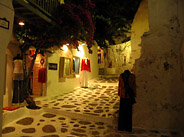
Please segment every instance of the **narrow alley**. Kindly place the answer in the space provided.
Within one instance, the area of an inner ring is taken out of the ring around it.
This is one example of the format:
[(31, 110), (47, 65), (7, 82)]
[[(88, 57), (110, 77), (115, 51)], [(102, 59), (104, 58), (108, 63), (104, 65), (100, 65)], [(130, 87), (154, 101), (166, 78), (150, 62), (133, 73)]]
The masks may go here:
[(75, 136), (84, 137), (149, 137), (179, 137), (179, 133), (144, 129), (136, 127), (133, 127), (133, 133), (125, 132), (121, 132), (117, 130), (117, 124), (119, 104), (119, 98), (117, 94), (118, 82), (118, 78), (114, 78), (102, 79), (91, 80), (89, 84), (89, 88), (78, 88), (71, 92), (67, 94), (61, 94), (61, 95), (44, 98), (44, 97), (35, 99), (37, 104), (43, 108), (39, 110), (31, 110), (24, 107), (11, 112), (4, 111), (4, 116), (8, 117), (12, 117), (17, 113), (22, 113), (22, 117), (10, 122), (3, 126), (3, 137), (77, 137)]

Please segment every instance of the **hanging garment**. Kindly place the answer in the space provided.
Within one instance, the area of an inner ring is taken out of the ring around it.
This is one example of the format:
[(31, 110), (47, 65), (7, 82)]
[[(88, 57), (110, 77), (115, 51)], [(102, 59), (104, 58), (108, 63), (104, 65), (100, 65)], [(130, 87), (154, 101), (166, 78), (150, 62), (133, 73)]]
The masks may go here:
[(90, 61), (87, 57), (86, 59), (82, 59), (81, 67), (81, 71), (85, 70), (89, 72), (91, 72), (90, 63)]
[(85, 59), (82, 59), (81, 67), (80, 82), (81, 87), (88, 87), (88, 73), (91, 72), (90, 64), (90, 60), (87, 58), (83, 58)]
[(46, 68), (41, 68), (40, 70), (39, 68), (38, 78), (38, 82), (45, 83), (46, 83), (47, 76), (46, 73)]
[(13, 76), (13, 80), (23, 80), (24, 79), (23, 74), (23, 60), (17, 59), (15, 60), (14, 61), (14, 65)]
[(88, 71), (85, 70), (81, 72), (80, 77), (80, 86), (83, 87), (88, 87)]
[(13, 94), (12, 103), (20, 103), (24, 102), (24, 98), (23, 95), (24, 97), (23, 88), (23, 80), (14, 80), (13, 90)]
[(22, 58), (19, 57), (21, 56), (18, 56), (13, 58), (14, 59), (14, 63), (13, 76), (13, 94), (12, 103), (20, 103), (24, 102), (24, 101), (23, 94), (24, 96), (23, 89), (23, 78), (24, 80), (23, 71), (23, 62)]

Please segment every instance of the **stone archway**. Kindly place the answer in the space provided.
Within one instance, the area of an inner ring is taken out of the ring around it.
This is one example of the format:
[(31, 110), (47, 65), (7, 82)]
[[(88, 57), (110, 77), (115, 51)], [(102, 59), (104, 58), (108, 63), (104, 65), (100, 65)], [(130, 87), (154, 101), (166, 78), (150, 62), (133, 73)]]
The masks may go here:
[(3, 95), (5, 91), (5, 71), (6, 53), (6, 49), (11, 38), (12, 31), (14, 18), (14, 10), (12, 4), (12, 0), (1, 0), (0, 3), (0, 16), (1, 20), (0, 29), (0, 60), (1, 64), (0, 71), (0, 90), (0, 136), (2, 132), (2, 115), (3, 99)]

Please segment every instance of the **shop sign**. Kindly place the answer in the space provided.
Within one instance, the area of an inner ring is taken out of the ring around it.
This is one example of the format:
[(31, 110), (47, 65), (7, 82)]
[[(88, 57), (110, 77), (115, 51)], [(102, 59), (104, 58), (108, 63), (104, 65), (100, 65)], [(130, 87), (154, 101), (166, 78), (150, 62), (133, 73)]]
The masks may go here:
[(55, 63), (49, 63), (49, 70), (57, 70), (57, 64)]
[(5, 18), (0, 18), (0, 27), (7, 29), (9, 29), (9, 21)]

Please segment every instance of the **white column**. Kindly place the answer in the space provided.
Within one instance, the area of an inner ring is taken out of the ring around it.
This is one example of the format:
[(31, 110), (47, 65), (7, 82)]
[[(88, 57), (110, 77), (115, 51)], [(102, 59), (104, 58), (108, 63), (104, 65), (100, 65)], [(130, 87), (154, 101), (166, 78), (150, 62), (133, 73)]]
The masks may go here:
[[(8, 26), (6, 21), (4, 22), (1, 21), (0, 26), (0, 61), (1, 65), (0, 70), (0, 137), (2, 133), (2, 115), (3, 99), (3, 95), (5, 91), (5, 68), (6, 62), (5, 64), (6, 58), (6, 49), (11, 38), (12, 30), (13, 26), (14, 14), (14, 10), (12, 4), (12, 0), (0, 0), (0, 18), (6, 18), (7, 21), (9, 21), (9, 28), (7, 28)], [(3, 28), (4, 26), (6, 28)], [(3, 27), (1, 27), (2, 25)]]

